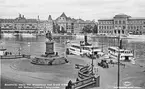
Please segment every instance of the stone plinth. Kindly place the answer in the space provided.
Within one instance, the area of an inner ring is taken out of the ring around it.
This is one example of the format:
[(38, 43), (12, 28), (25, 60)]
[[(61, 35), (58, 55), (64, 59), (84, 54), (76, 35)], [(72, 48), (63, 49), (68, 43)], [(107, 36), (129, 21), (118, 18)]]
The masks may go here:
[(54, 42), (51, 42), (47, 41), (46, 44), (46, 50), (45, 54), (47, 55), (54, 54)]

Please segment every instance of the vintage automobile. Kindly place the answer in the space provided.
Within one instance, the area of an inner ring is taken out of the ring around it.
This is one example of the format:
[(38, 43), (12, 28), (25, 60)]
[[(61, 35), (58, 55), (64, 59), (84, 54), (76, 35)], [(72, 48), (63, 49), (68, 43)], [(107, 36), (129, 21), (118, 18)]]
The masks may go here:
[(99, 66), (100, 66), (104, 68), (109, 68), (109, 66), (106, 60), (101, 60), (100, 64), (99, 62), (98, 65)]

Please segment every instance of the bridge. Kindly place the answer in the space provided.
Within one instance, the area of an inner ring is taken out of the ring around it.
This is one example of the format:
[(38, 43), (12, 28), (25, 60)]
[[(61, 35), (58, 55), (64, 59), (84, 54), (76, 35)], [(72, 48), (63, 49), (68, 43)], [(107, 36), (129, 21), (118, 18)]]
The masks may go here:
[(77, 63), (76, 68), (79, 68), (78, 75), (78, 79), (77, 77), (76, 82), (72, 82), (71, 79), (68, 83), (68, 84), (65, 89), (83, 89), (87, 87), (99, 87), (100, 85), (100, 76), (99, 75), (95, 76), (96, 75), (92, 74), (93, 69), (92, 71), (92, 67), (91, 67), (87, 65), (88, 66), (78, 65)]

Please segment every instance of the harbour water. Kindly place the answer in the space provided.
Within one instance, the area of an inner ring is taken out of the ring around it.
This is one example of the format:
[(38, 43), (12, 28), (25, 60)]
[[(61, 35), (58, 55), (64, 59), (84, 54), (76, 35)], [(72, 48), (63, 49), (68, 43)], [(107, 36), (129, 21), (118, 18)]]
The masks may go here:
[[(44, 36), (37, 36), (39, 37), (31, 38), (13, 37), (14, 38), (6, 37), (7, 38), (2, 37), (0, 40), (0, 48), (3, 48), (1, 47), (8, 49), (6, 50), (15, 54), (18, 54), (18, 49), (21, 48), (20, 52), (25, 54), (29, 54), (33, 56), (40, 55), (44, 54), (45, 52), (45, 44), (46, 40)], [(138, 63), (143, 66), (145, 65), (145, 41), (136, 41), (128, 39), (123, 39), (123, 40), (122, 44), (124, 48), (129, 49), (133, 49), (135, 52), (136, 59)], [(29, 65), (29, 64), (24, 68), (27, 61), (17, 61), (13, 64), (15, 64), (20, 67), (19, 68), (20, 75), (22, 71), (23, 73), (26, 74), (29, 72), (33, 74), (35, 76), (39, 76), (40, 78), (44, 76), (48, 77), (48, 73), (41, 74), (45, 69), (45, 72), (48, 72), (53, 70), (53, 69), (53, 67), (49, 68), (51, 67), (36, 66), (35, 68), (34, 67), (33, 65)], [(103, 37), (105, 38), (94, 38), (88, 39), (89, 42), (95, 45), (100, 45), (98, 46), (102, 47), (104, 52), (107, 52), (107, 47), (112, 46), (117, 46), (118, 44), (117, 39), (113, 38), (107, 38)], [(55, 46), (54, 50), (59, 52), (59, 54), (62, 54), (65, 50), (65, 42), (66, 40), (70, 40), (70, 42), (80, 43), (79, 42), (80, 40), (84, 40), (82, 39), (77, 39), (74, 37), (54, 37)], [(109, 70), (105, 70), (99, 69), (102, 71), (102, 75), (100, 76), (106, 76), (106, 77), (103, 78), (108, 78), (107, 76), (112, 76), (113, 76), (112, 78), (114, 78), (114, 76), (113, 72), (114, 73), (116, 69), (115, 70), (115, 66), (114, 68), (110, 68)], [(3, 69), (2, 73), (6, 73), (9, 71), (4, 69)], [(68, 67), (69, 68), (70, 67), (66, 65), (67, 68), (66, 67), (66, 71), (70, 72), (72, 75), (71, 71), (67, 70)], [(141, 81), (141, 83), (145, 83), (145, 80), (141, 80), (143, 79), (137, 81)], [(57, 69), (58, 69), (57, 65), (56, 68), (54, 70), (57, 70), (57, 74), (59, 72)], [(60, 73), (64, 75), (64, 71), (60, 71), (61, 72)], [(124, 70), (127, 74), (128, 69), (126, 67), (126, 71)], [(59, 74), (59, 80), (62, 79)], [(78, 63), (82, 63), (81, 60), (80, 62), (76, 62)], [(64, 66), (60, 66), (63, 68), (65, 68)], [(125, 74), (121, 76), (126, 76)], [(23, 79), (25, 80), (23, 81), (29, 81), (27, 80)], [(32, 69), (30, 68), (34, 68), (35, 69)], [(2, 67), (5, 68), (5, 66)], [(23, 71), (27, 71), (25, 72), (23, 72)], [(19, 77), (18, 74), (17, 77)], [(44, 78), (43, 82), (45, 80)], [(73, 57), (72, 59), (74, 60)], [(76, 59), (75, 62), (77, 61)], [(76, 75), (75, 72), (74, 74)], [(57, 76), (52, 76), (55, 77)], [(72, 76), (75, 77), (77, 76)], [(129, 80), (132, 81), (134, 80)], [(128, 68), (130, 68), (129, 66)], [(37, 73), (38, 71), (38, 75)], [(140, 76), (139, 78), (141, 78)], [(104, 87), (103, 89), (105, 89)], [(41, 83), (41, 80), (40, 81)]]
[[(21, 48), (20, 52), (25, 54), (36, 55), (40, 55), (44, 53), (45, 51), (45, 46), (46, 38), (44, 36), (40, 36), (33, 38), (35, 37), (29, 38), (31, 37), (27, 38), (26, 37), (24, 38), (18, 36), (16, 37), (5, 37), (7, 38), (1, 37), (0, 40), (0, 48), (7, 48), (7, 51), (9, 51), (15, 54), (18, 53), (18, 49)], [(142, 41), (131, 39), (123, 39), (123, 40), (122, 44), (124, 48), (129, 49), (131, 49), (135, 51), (135, 56), (139, 58), (145, 58), (145, 41), (140, 40)], [(89, 42), (93, 44), (95, 43), (96, 45), (96, 43), (105, 50), (107, 49), (104, 49), (110, 46), (117, 46), (118, 44), (117, 39), (113, 38), (108, 38), (104, 37), (106, 38), (94, 38), (88, 39)], [(65, 42), (66, 40), (70, 40), (70, 42), (74, 42), (79, 43), (80, 40), (84, 40), (82, 39), (78, 39), (74, 37), (54, 37), (53, 40), (54, 38), (55, 46), (55, 50), (62, 53), (64, 50)]]

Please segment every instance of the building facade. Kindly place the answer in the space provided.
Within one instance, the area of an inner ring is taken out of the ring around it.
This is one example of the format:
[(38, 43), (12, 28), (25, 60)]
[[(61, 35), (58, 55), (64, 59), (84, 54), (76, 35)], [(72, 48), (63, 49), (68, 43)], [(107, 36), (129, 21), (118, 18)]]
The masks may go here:
[(91, 21), (87, 20), (89, 21), (85, 21), (81, 19), (76, 19), (69, 17), (66, 16), (65, 13), (63, 13), (59, 16), (61, 17), (58, 17), (55, 21), (55, 23), (59, 25), (60, 26), (60, 30), (64, 29), (67, 33), (73, 33), (77, 34), (81, 33), (84, 26), (88, 25), (95, 26), (95, 22)]
[(23, 16), (25, 15), (21, 16), (21, 14), (19, 14), (19, 17), (15, 19), (0, 19), (0, 21), (1, 31), (6, 33), (17, 32), (21, 32), (19, 33), (23, 32), (21, 33), (26, 32), (28, 32), (26, 33), (31, 32), (32, 33), (37, 31), (38, 29), (38, 23), (37, 19), (27, 19)]
[(37, 19), (26, 19), (24, 15), (19, 14), (19, 16), (17, 18), (13, 19), (0, 19), (1, 32), (2, 31), (4, 33), (11, 33), (16, 32), (23, 33), (27, 32), (25, 33), (42, 33), (40, 32), (44, 33), (49, 32), (47, 31), (53, 32), (54, 26), (55, 25), (57, 24), (59, 26), (59, 30), (61, 31), (63, 30), (68, 33), (74, 33), (76, 34), (82, 32), (83, 27), (87, 25), (95, 26), (95, 22), (87, 20), (88, 21), (85, 21), (81, 19), (76, 19), (69, 17), (66, 16), (65, 13), (62, 13), (57, 19), (53, 20), (51, 16), (52, 15), (49, 15), (47, 20), (40, 20), (39, 15)]
[(145, 34), (145, 18), (134, 18), (130, 16), (123, 14), (117, 14), (119, 15), (115, 15), (112, 19), (99, 19), (98, 22), (98, 33), (103, 34), (127, 34), (131, 32), (131, 33), (144, 34)]

